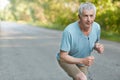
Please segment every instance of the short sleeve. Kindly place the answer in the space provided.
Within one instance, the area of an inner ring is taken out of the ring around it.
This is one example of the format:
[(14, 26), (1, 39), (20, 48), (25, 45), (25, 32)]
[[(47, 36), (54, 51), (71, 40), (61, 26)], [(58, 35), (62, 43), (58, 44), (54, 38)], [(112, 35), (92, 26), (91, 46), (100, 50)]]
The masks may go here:
[(60, 50), (68, 52), (70, 51), (70, 44), (71, 40), (70, 33), (69, 32), (65, 30), (62, 35), (61, 45), (60, 46)]
[(97, 33), (97, 41), (95, 42), (99, 42), (100, 41), (100, 37), (101, 31), (99, 23), (97, 26), (97, 31), (96, 29)]

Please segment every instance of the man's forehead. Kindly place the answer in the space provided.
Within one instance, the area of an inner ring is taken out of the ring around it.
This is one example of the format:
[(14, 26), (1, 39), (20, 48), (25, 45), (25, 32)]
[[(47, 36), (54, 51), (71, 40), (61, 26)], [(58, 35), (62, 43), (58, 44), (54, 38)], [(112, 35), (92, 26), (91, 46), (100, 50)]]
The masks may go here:
[(95, 11), (92, 9), (86, 10), (88, 9), (83, 9), (82, 15), (83, 14), (95, 14)]

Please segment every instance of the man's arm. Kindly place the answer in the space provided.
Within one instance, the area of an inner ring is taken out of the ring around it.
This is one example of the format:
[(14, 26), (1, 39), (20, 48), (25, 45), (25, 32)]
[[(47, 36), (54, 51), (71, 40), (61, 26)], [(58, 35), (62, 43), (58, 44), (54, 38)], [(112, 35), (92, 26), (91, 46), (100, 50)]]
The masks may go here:
[(64, 51), (60, 51), (60, 60), (64, 62), (66, 62), (72, 64), (83, 64), (87, 66), (89, 66), (93, 64), (94, 58), (95, 57), (91, 56), (84, 58), (76, 58), (69, 55), (68, 56), (69, 53)]

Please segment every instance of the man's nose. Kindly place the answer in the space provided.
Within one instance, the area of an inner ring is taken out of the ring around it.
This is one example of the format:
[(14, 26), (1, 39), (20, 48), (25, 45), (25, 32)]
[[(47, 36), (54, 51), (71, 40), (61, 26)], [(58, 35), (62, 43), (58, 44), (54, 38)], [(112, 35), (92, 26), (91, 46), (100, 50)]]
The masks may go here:
[(87, 21), (90, 21), (90, 16), (88, 16), (87, 19)]

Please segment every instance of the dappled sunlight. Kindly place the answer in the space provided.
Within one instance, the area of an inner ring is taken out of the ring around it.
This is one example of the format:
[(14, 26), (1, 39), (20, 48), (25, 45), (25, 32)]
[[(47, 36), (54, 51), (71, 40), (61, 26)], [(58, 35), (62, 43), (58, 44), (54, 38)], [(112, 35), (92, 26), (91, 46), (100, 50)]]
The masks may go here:
[(40, 37), (28, 36), (22, 36), (18, 37), (19, 36), (15, 37), (1, 37), (0, 39), (38, 39)]
[(0, 40), (3, 40), (7, 39), (5, 40), (9, 39), (7, 40), (12, 39), (23, 39), (24, 41), (24, 39), (28, 40), (33, 39), (48, 39), (46, 38), (51, 39), (49, 38), (53, 39), (58, 37), (50, 36), (41, 36), (43, 37), (37, 36), (3, 36), (5, 37), (0, 37)]
[(9, 1), (7, 0), (0, 0), (0, 10), (3, 10), (9, 3)]
[(35, 36), (21, 36), (22, 33), (18, 31), (5, 31), (3, 32), (4, 31), (0, 32), (0, 37), (1, 35), (0, 39), (37, 39), (39, 37)]
[[(41, 44), (41, 41), (48, 40), (53, 41), (51, 40), (55, 39), (58, 37), (50, 36), (42, 36), (44, 37), (36, 36), (10, 36), (12, 37), (8, 36), (3, 36), (5, 37), (0, 37), (1, 42), (0, 40), (1, 45), (0, 43), (0, 48), (11, 48), (24, 47), (38, 47), (51, 46), (59, 44), (56, 42), (54, 42), (54, 44), (51, 42), (52, 43), (48, 42), (42, 42)], [(9, 42), (12, 42), (10, 43), (5, 42), (8, 41), (9, 39)], [(15, 43), (11, 43), (15, 41), (16, 41)], [(18, 44), (17, 42), (18, 40)]]
[(9, 31), (5, 32), (0, 32), (0, 36), (6, 36), (10, 34), (20, 34), (22, 32), (14, 31)]
[(40, 43), (36, 42), (28, 42), (28, 43), (24, 41), (23, 43), (13, 43), (9, 44), (11, 43), (7, 44), (9, 43), (0, 44), (0, 48), (11, 48), (15, 49), (20, 48), (36, 48), (34, 47), (39, 48), (45, 47), (58, 45), (57, 41), (56, 43), (55, 41), (54, 44), (51, 42), (44, 42)]
[(43, 47), (45, 47), (59, 45), (56, 43), (52, 44), (54, 43), (46, 43), (42, 44), (44, 43), (38, 43), (40, 44), (36, 43), (32, 44), (33, 45), (29, 44), (21, 44), (17, 43), (19, 44), (0, 44), (0, 48), (21, 48), (19, 47), (28, 48), (32, 47), (30, 48), (35, 47), (40, 47), (38, 48)]

